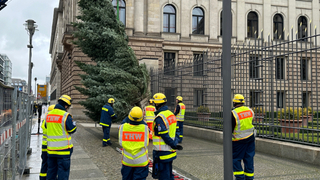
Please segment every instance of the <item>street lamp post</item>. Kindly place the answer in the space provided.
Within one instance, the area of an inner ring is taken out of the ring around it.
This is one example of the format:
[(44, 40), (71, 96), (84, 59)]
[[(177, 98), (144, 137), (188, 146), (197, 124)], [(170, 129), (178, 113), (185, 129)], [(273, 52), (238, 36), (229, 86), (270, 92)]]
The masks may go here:
[[(34, 20), (28, 19), (24, 25), (26, 28), (24, 29), (26, 29), (29, 36), (29, 45), (26, 46), (29, 48), (29, 54), (28, 79), (28, 87), (27, 91), (29, 96), (28, 100), (27, 111), (28, 116), (26, 126), (27, 124), (27, 128), (29, 131), (29, 136), (26, 137), (26, 139), (28, 143), (28, 153), (31, 153), (32, 150), (30, 148), (30, 142), (31, 132), (32, 122), (31, 120), (32, 116), (29, 116), (33, 114), (31, 111), (31, 97), (30, 99), (31, 91), (31, 82), (32, 72), (33, 63), (31, 62), (32, 52), (32, 47), (33, 49), (32, 42), (32, 38), (36, 30), (37, 26), (35, 23), (36, 23)], [(30, 123), (31, 121), (31, 125)]]

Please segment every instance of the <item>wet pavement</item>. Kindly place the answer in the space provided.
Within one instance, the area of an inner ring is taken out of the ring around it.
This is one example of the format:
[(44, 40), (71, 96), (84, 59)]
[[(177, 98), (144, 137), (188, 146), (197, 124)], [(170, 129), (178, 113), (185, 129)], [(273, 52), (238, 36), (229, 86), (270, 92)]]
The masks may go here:
[[(103, 134), (101, 126), (90, 123), (77, 123), (78, 128), (76, 133), (72, 135), (74, 146), (74, 152), (71, 157), (71, 168), (70, 179), (89, 179), (98, 180), (103, 179), (118, 180), (122, 179), (121, 174), (121, 154), (115, 149), (119, 146), (117, 138), (118, 134), (118, 125), (112, 125), (111, 130), (111, 140), (113, 144), (110, 146), (102, 147), (102, 142)], [(193, 180), (219, 180), (223, 179), (223, 145), (218, 143), (211, 142), (186, 136), (184, 139), (182, 145), (184, 149), (178, 152), (178, 157), (173, 163), (173, 168), (179, 173)], [(303, 180), (320, 179), (320, 168), (314, 165), (286, 159), (257, 152), (255, 158), (255, 179), (272, 180)], [(40, 170), (41, 160), (41, 145), (42, 135), (32, 135), (31, 142), (32, 153), (29, 157), (27, 163), (31, 167), (29, 175), (24, 175), (22, 180), (33, 180), (38, 179)], [(149, 148), (149, 157), (152, 157), (152, 144), (150, 141)], [(149, 173), (148, 180), (153, 179)]]

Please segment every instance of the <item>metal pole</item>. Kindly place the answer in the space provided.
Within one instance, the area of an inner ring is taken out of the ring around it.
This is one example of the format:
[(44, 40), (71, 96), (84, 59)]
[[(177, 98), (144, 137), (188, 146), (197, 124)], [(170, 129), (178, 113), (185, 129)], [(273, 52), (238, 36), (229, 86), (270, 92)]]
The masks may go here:
[[(15, 87), (13, 92), (12, 95), (12, 103), (13, 111), (12, 109), (13, 115), (12, 120), (12, 134), (11, 145), (12, 147), (11, 152), (12, 162), (11, 166), (12, 170), (12, 179), (14, 179), (16, 171), (16, 149), (17, 151), (16, 142), (16, 129), (17, 111), (17, 107), (18, 105), (20, 108), (21, 97), (22, 96), (19, 96), (19, 100), (17, 100), (17, 87)], [(19, 107), (19, 112), (21, 112), (21, 108), (20, 109)]]
[(117, 20), (119, 20), (119, 0), (117, 0)]
[(5, 156), (3, 166), (3, 180), (7, 180), (9, 168), (8, 170), (8, 162), (9, 150), (9, 146), (8, 141), (5, 145), (4, 156)]
[(222, 21), (223, 37), (223, 42), (222, 46), (223, 54), (222, 61), (223, 59), (223, 64), (222, 68), (223, 72), (223, 121), (224, 119), (223, 128), (223, 140), (224, 162), (224, 179), (227, 180), (233, 179), (233, 170), (232, 147), (232, 134), (231, 111), (231, 56), (231, 0), (223, 0), (223, 12), (222, 16), (223, 22)]
[[(31, 153), (30, 144), (31, 131), (32, 123), (31, 103), (31, 97), (30, 99), (31, 91), (31, 86), (32, 68), (33, 64), (31, 63), (32, 51), (33, 46), (32, 45), (32, 38), (37, 26), (38, 25), (35, 25), (36, 22), (30, 19), (26, 21), (26, 29), (29, 35), (29, 45), (26, 46), (29, 48), (29, 60), (28, 79), (28, 87), (27, 92), (28, 96), (27, 107), (27, 115), (26, 119), (27, 127), (29, 131), (28, 137), (28, 154)], [(31, 125), (30, 123), (31, 121)]]

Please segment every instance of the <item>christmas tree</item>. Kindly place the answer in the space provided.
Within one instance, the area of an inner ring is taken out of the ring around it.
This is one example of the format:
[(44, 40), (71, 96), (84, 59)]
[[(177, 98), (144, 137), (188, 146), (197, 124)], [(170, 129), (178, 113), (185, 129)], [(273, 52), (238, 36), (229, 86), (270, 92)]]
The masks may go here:
[(148, 77), (148, 73), (144, 64), (140, 66), (133, 51), (128, 45), (128, 38), (125, 32), (125, 27), (122, 22), (117, 19), (115, 12), (110, 0), (80, 0), (78, 3), (81, 15), (76, 18), (80, 21), (72, 23), (76, 28), (74, 35), (75, 39), (74, 43), (95, 63), (87, 64), (79, 61), (75, 63), (86, 73), (81, 75), (83, 87), (75, 87), (79, 92), (89, 97), (79, 103), (86, 108), (85, 114), (95, 121), (99, 121), (101, 113), (102, 106), (106, 104), (109, 98), (115, 98), (114, 110), (118, 117), (117, 120), (121, 120), (127, 116), (131, 108), (135, 105), (139, 105), (139, 102), (147, 96)]

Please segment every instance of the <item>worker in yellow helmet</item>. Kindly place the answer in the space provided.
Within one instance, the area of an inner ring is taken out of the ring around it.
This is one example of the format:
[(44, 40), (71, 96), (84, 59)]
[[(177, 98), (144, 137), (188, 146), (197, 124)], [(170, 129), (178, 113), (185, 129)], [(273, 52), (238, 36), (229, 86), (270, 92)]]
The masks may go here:
[(71, 97), (67, 95), (62, 95), (58, 100), (58, 104), (56, 104), (54, 109), (48, 113), (46, 118), (47, 138), (48, 167), (47, 174), (47, 180), (56, 180), (58, 175), (58, 180), (67, 179), (69, 178), (70, 170), (70, 159), (73, 151), (73, 147), (71, 135), (72, 133), (76, 132), (77, 127), (75, 121), (73, 121), (72, 115), (67, 112), (71, 105), (72, 101)]
[(44, 119), (42, 121), (41, 127), (43, 131), (42, 148), (41, 160), (42, 159), (40, 174), (40, 180), (46, 180), (48, 164), (47, 163), (47, 129), (45, 125), (45, 120), (48, 113), (54, 109), (55, 105), (50, 105)]
[[(255, 146), (254, 127), (252, 123), (254, 119), (254, 114), (253, 110), (248, 107), (244, 106), (245, 101), (243, 95), (239, 94), (235, 94), (233, 100), (234, 108), (232, 111), (232, 124), (233, 136), (232, 140), (233, 156), (233, 169), (234, 175), (237, 180), (240, 180), (244, 179), (249, 180), (254, 179), (254, 164), (253, 160), (255, 153)], [(242, 167), (241, 161), (245, 162), (244, 163), (244, 171)]]
[(122, 124), (119, 129), (119, 145), (123, 147), (122, 152), (122, 170), (121, 168), (122, 179), (127, 180), (134, 180), (138, 179), (145, 180), (148, 175), (148, 162), (149, 164), (148, 155), (149, 133), (148, 127), (146, 123), (142, 121), (143, 117), (143, 113), (141, 108), (136, 106), (132, 108), (128, 116), (122, 122)]
[(177, 137), (178, 139), (178, 143), (182, 143), (183, 137), (183, 124), (184, 120), (185, 112), (186, 107), (185, 106), (182, 102), (183, 98), (181, 96), (177, 96), (176, 99), (176, 103), (177, 105), (175, 109), (174, 114), (176, 116), (177, 122), (177, 129), (179, 137)]
[(152, 139), (152, 129), (153, 121), (155, 117), (154, 111), (155, 113), (155, 107), (153, 106), (153, 102), (151, 98), (149, 101), (149, 105), (144, 108), (144, 113), (143, 111), (144, 117), (144, 119), (147, 124), (149, 128), (150, 133), (149, 134), (149, 139)]
[(105, 147), (112, 144), (110, 140), (110, 131), (112, 120), (117, 118), (116, 114), (114, 113), (113, 106), (115, 102), (114, 98), (109, 98), (108, 101), (108, 103), (102, 107), (101, 115), (100, 120), (100, 124), (102, 127), (103, 132), (104, 134), (102, 144), (103, 147)]
[(174, 178), (172, 171), (172, 164), (174, 159), (176, 159), (176, 150), (182, 150), (183, 148), (182, 146), (177, 144), (176, 137), (176, 129), (177, 123), (175, 115), (170, 111), (166, 105), (167, 100), (165, 95), (162, 93), (156, 93), (153, 97), (153, 101), (157, 110), (156, 112), (156, 116), (153, 122), (153, 172), (152, 177), (156, 179), (165, 180), (173, 180)]

